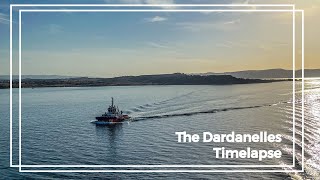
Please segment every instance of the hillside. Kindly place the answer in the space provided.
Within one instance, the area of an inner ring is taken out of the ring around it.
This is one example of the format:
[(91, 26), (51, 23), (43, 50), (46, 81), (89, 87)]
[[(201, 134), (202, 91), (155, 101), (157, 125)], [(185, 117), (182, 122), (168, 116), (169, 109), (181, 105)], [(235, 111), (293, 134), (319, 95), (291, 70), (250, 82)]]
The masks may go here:
[[(149, 75), (131, 76), (124, 76), (112, 78), (80, 78), (58, 79), (22, 79), (22, 87), (73, 87), (96, 86), (122, 86), (145, 85), (221, 85), (242, 84), (259, 83), (263, 83), (274, 82), (275, 80), (246, 79), (241, 78), (237, 78), (230, 75), (210, 75), (206, 76), (196, 75), (190, 75), (179, 73), (172, 74)], [(0, 88), (9, 88), (9, 80), (2, 80), (0, 83)], [(13, 87), (15, 88), (19, 87), (19, 81), (14, 79), (13, 83)]]

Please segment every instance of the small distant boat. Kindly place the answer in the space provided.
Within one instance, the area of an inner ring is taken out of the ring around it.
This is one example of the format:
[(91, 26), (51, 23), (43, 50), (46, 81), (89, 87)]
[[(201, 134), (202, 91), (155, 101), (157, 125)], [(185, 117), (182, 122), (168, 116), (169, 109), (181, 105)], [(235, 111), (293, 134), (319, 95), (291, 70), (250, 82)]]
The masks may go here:
[(123, 122), (125, 120), (131, 118), (128, 115), (124, 114), (123, 113), (123, 112), (119, 110), (119, 108), (114, 105), (114, 100), (112, 96), (111, 100), (112, 100), (111, 104), (108, 109), (108, 112), (106, 112), (100, 116), (96, 117), (96, 119), (97, 121), (92, 122), (98, 125), (106, 125), (118, 123)]

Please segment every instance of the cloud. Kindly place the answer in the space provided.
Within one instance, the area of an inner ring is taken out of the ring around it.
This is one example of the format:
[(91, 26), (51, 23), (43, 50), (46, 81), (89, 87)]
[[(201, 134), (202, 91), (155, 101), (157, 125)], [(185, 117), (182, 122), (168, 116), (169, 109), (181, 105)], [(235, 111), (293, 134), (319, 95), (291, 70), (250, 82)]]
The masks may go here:
[(258, 44), (260, 45), (256, 46), (257, 48), (262, 50), (264, 51), (268, 51), (272, 48), (268, 46), (263, 44)]
[[(175, 4), (174, 0), (119, 0), (120, 3), (133, 4)], [(106, 3), (108, 3), (112, 0), (105, 0)]]
[(247, 47), (248, 42), (240, 41), (225, 41), (221, 43), (217, 43), (216, 46), (222, 48), (243, 48)]
[(220, 14), (224, 12), (221, 11), (215, 11), (217, 12), (213, 11), (200, 11), (199, 13), (207, 15), (210, 14)]
[(49, 24), (49, 26), (47, 28), (49, 34), (57, 34), (63, 32), (63, 27), (59, 25), (55, 24)]
[(226, 21), (210, 22), (185, 22), (177, 23), (178, 28), (180, 28), (191, 31), (211, 30), (218, 30), (229, 31), (237, 29), (238, 24), (239, 26), (240, 20), (241, 19), (237, 19), (237, 20)]
[(153, 42), (148, 42), (146, 43), (152, 47), (157, 48), (169, 49), (171, 47), (168, 46)]
[(10, 23), (10, 19), (9, 19), (8, 15), (4, 14), (5, 13), (0, 13), (0, 23), (5, 24), (9, 24)]
[[(160, 5), (167, 4), (175, 4), (175, 1), (173, 0), (121, 0), (117, 1), (113, 0), (104, 0), (105, 3), (109, 3), (118, 2), (125, 4), (162, 4)], [(168, 9), (173, 9), (176, 7), (165, 6), (161, 6), (161, 8)]]
[(216, 47), (227, 48), (232, 48), (232, 46), (228, 44), (222, 43), (218, 43), (217, 45), (216, 43)]
[(233, 0), (232, 3), (233, 4), (247, 4), (254, 3), (254, 0)]
[[(145, 0), (143, 1), (147, 4), (175, 4), (175, 1), (173, 0)], [(167, 6), (161, 6), (161, 8), (166, 9), (174, 9), (177, 7)]]
[[(120, 3), (129, 4), (143, 4), (144, 0), (119, 0)], [(105, 2), (110, 2), (110, 0), (105, 0)]]
[(259, 49), (265, 51), (270, 51), (276, 49), (283, 48), (287, 48), (291, 46), (291, 44), (286, 42), (278, 41), (271, 41), (273, 42), (268, 41), (264, 41), (248, 40), (241, 40), (239, 41), (226, 41), (215, 44), (216, 47), (221, 48), (243, 48), (241, 49), (247, 48), (251, 49), (254, 48)]
[(159, 16), (155, 16), (151, 18), (146, 18), (146, 21), (151, 22), (160, 22), (168, 20), (167, 19), (167, 18)]
[(240, 23), (240, 19), (235, 19), (237, 20), (228, 21), (223, 23), (223, 24), (228, 25), (229, 24), (233, 24)]
[[(233, 0), (231, 4), (244, 4), (248, 5), (253, 4), (258, 4), (254, 2), (256, 1), (254, 0)], [(250, 9), (254, 10), (258, 8), (255, 6), (249, 6), (245, 9)], [(247, 13), (251, 14), (253, 12), (244, 12)], [(232, 8), (236, 9), (239, 7), (233, 7)], [(272, 4), (271, 2), (270, 4)]]
[(224, 42), (230, 46), (235, 47), (246, 47), (247, 45), (250, 41), (226, 41)]
[(151, 42), (145, 42), (147, 46), (146, 48), (148, 52), (152, 51), (152, 53), (157, 53), (162, 56), (175, 57), (183, 56), (185, 54), (180, 52), (181, 48), (179, 45), (175, 43), (166, 42), (158, 43), (160, 42), (155, 42), (149, 41)]
[(174, 0), (144, 0), (146, 4), (175, 4)]

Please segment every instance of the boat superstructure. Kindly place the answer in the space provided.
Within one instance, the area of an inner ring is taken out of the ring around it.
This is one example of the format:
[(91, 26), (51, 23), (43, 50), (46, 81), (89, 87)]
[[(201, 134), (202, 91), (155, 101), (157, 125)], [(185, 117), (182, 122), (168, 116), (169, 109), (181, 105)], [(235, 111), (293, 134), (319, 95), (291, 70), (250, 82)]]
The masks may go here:
[(118, 107), (114, 105), (114, 100), (112, 96), (111, 101), (111, 105), (108, 107), (107, 112), (106, 112), (100, 116), (96, 117), (95, 125), (96, 124), (102, 124), (100, 125), (109, 124), (118, 123), (123, 121), (130, 118), (129, 117), (129, 116), (122, 113), (124, 112), (120, 111)]

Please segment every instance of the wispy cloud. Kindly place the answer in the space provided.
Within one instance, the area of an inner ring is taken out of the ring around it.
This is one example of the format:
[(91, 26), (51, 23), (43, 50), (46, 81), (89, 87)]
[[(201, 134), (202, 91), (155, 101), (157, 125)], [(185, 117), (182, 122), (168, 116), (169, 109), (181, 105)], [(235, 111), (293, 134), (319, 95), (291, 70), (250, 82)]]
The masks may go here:
[(227, 21), (222, 24), (228, 25), (229, 24), (233, 24), (240, 23), (240, 19), (236, 19), (236, 20)]
[(3, 13), (0, 13), (0, 23), (5, 24), (9, 24), (10, 22), (9, 16)]
[(251, 0), (233, 0), (232, 3), (233, 4), (247, 4), (252, 3), (255, 1)]
[(264, 51), (268, 51), (272, 48), (268, 46), (263, 44), (259, 44), (257, 47), (257, 48), (262, 50)]
[(240, 19), (236, 19), (236, 20), (225, 21), (213, 22), (185, 22), (177, 23), (176, 25), (180, 28), (187, 30), (193, 31), (210, 30), (221, 30), (226, 31), (235, 30), (239, 24), (240, 23)]
[(260, 41), (255, 43), (257, 44), (253, 46), (257, 47), (259, 49), (266, 51), (274, 51), (276, 49), (287, 49), (291, 47), (292, 45), (291, 43), (283, 42), (262, 42)]
[(146, 4), (175, 4), (175, 1), (173, 0), (144, 0)]
[(220, 14), (224, 12), (221, 11), (216, 11), (218, 12), (212, 11), (200, 11), (199, 13), (207, 15), (212, 14)]
[(63, 32), (63, 27), (57, 24), (49, 24), (47, 28), (49, 34), (57, 34)]
[(224, 43), (218, 43), (217, 42), (216, 47), (228, 48), (232, 48), (232, 46), (228, 44)]
[(168, 20), (167, 19), (167, 18), (159, 16), (155, 16), (151, 18), (146, 18), (146, 21), (149, 22), (160, 22)]
[(146, 42), (147, 47), (146, 48), (149, 52), (152, 51), (154, 53), (158, 53), (162, 55), (160, 56), (169, 56), (170, 58), (175, 57), (183, 56), (185, 54), (181, 52), (182, 47), (177, 44), (178, 43), (163, 42), (159, 42), (149, 41), (151, 42)]
[[(173, 0), (119, 0), (120, 3), (136, 4), (173, 4), (176, 2)], [(105, 0), (106, 3), (111, 2), (111, 0)]]
[[(255, 0), (233, 0), (232, 3), (233, 4), (246, 4), (250, 5), (251, 4), (255, 4)], [(250, 6), (246, 8), (250, 9), (254, 10), (258, 8), (255, 6)], [(249, 13), (249, 14), (253, 12), (246, 12), (244, 13)], [(238, 8), (236, 7), (231, 7), (234, 8)]]
[(233, 47), (246, 47), (249, 42), (250, 41), (225, 41), (225, 43), (226, 43)]
[[(105, 3), (109, 3), (118, 2), (125, 4), (162, 4), (160, 5), (169, 4), (175, 4), (175, 1), (173, 0), (121, 0), (117, 1), (113, 0), (104, 0)], [(163, 6), (160, 8), (169, 9), (175, 8), (176, 7), (167, 6)]]
[(225, 41), (221, 43), (217, 43), (216, 45), (217, 47), (226, 48), (241, 48), (246, 47), (248, 42), (232, 41)]
[(170, 47), (159, 43), (151, 42), (147, 42), (147, 46), (148, 45), (152, 47), (157, 48), (169, 49)]
[[(119, 0), (120, 3), (129, 4), (141, 4), (145, 1), (143, 0)], [(106, 3), (113, 2), (110, 0), (105, 0)]]
[(285, 42), (273, 42), (265, 41), (247, 40), (243, 40), (241, 41), (226, 41), (217, 43), (217, 44), (214, 45), (219, 48), (250, 48), (250, 49), (254, 48), (259, 49), (265, 51), (270, 51), (276, 49), (283, 48), (287, 48), (292, 44)]

